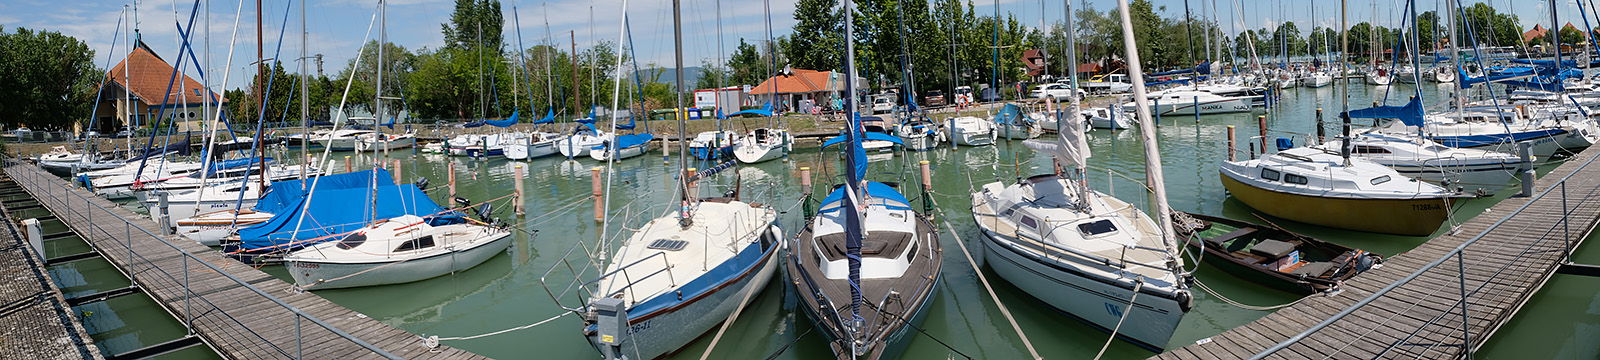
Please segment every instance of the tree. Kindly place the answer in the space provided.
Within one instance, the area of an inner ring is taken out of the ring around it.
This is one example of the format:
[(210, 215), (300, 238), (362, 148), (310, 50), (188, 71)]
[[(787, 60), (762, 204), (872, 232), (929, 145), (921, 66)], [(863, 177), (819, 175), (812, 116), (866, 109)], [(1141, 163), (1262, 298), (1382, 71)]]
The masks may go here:
[(793, 16), (796, 21), (790, 43), (785, 52), (789, 54), (795, 68), (814, 70), (838, 69), (842, 67), (841, 54), (844, 47), (842, 41), (842, 14), (837, 8), (838, 0), (798, 0)]
[(729, 71), (727, 81), (729, 85), (758, 85), (767, 78), (767, 73), (770, 66), (754, 45), (747, 43), (741, 38), (739, 45), (727, 61), (727, 67)]
[(0, 114), (5, 123), (28, 126), (38, 129), (70, 129), (73, 123), (88, 117), (93, 105), (94, 96), (105, 72), (95, 67), (92, 61), (94, 53), (85, 43), (75, 38), (51, 31), (35, 31), (25, 28), (18, 28), (12, 33), (6, 33), (4, 28), (0, 27)]
[(496, 56), (500, 56), (503, 43), (503, 15), (499, 0), (456, 0), (455, 9), (450, 18), (450, 23), (441, 23), (441, 29), (445, 43), (445, 47), (471, 49), (476, 50), (480, 43)]
[(1559, 38), (1562, 44), (1567, 45), (1575, 45), (1586, 42), (1583, 32), (1572, 27), (1563, 27), (1559, 33)]

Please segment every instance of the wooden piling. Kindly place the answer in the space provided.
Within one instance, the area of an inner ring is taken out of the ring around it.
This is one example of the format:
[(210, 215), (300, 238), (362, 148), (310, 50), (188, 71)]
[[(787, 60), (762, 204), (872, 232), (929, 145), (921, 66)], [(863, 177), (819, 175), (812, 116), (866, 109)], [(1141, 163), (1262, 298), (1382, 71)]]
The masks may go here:
[(514, 166), (515, 195), (513, 205), (516, 214), (520, 216), (525, 215), (524, 192), (524, 171), (523, 166), (519, 164)]
[(922, 183), (924, 190), (930, 191), (932, 190), (931, 179), (930, 163), (926, 159), (919, 162)]
[(1317, 140), (1317, 144), (1322, 144), (1325, 140), (1325, 126), (1323, 114), (1323, 108), (1319, 107), (1316, 110), (1316, 124), (1317, 128), (1316, 131)]
[(402, 183), (404, 177), (402, 169), (402, 162), (398, 159), (392, 160), (393, 165), (391, 171), (394, 178), (394, 183), (398, 184)]
[(447, 177), (449, 197), (453, 199), (456, 195), (456, 179), (454, 162), (447, 162)]
[(594, 219), (596, 222), (600, 222), (604, 220), (604, 208), (603, 189), (600, 175), (602, 168), (600, 167), (595, 167), (591, 169), (592, 197), (594, 201)]
[(1236, 138), (1235, 127), (1232, 125), (1227, 125), (1227, 158), (1229, 162), (1236, 161)]
[(1266, 120), (1264, 115), (1260, 115), (1258, 118), (1259, 135), (1261, 146), (1261, 150), (1262, 154), (1265, 154), (1269, 141), (1267, 133)]
[(346, 173), (348, 173), (352, 172), (351, 156), (346, 155), (348, 156), (344, 156), (344, 164), (346, 169)]

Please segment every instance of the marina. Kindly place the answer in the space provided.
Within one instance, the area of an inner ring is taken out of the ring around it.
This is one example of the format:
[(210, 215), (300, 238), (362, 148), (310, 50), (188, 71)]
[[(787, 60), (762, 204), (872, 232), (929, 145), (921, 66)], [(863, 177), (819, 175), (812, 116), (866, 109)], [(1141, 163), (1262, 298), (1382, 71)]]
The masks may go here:
[[(1580, 34), (1598, 8), (1578, 2), (1514, 10), (1496, 3), (1201, 2), (1197, 12), (1158, 0), (1114, 0), (1006, 5), (803, 0), (771, 6), (677, 1), (665, 4), (542, 4), (473, 0), (438, 3), (256, 1), (253, 23), (239, 0), (225, 58), (213, 59), (214, 11), (208, 1), (155, 6), (156, 21), (140, 21), (137, 0), (92, 35), (0, 26), (0, 69), (31, 69), (0, 77), (0, 119), (0, 251), (0, 357), (74, 359), (883, 359), (1026, 359), (1599, 358), (1600, 251), (1585, 246), (1600, 222), (1600, 43)], [(449, 15), (438, 31), (416, 31), (417, 15)], [(774, 34), (772, 21), (791, 17), (792, 33)], [(731, 20), (738, 46), (724, 38), (723, 20)], [(234, 54), (246, 43), (257, 48), (253, 58)]]

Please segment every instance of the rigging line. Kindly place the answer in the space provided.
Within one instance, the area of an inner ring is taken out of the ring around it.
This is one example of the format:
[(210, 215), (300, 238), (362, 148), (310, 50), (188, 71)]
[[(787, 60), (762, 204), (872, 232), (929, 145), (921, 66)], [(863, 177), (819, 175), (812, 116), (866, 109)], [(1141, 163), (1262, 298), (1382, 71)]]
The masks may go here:
[(1009, 310), (998, 297), (966, 247), (953, 227), (948, 221), (948, 217), (941, 206), (933, 199), (927, 199), (933, 202), (935, 207), (940, 212), (940, 219), (954, 239), (965, 257), (972, 266), (974, 272), (997, 307), (1005, 317), (1019, 337), (1030, 354), (1035, 359), (1043, 359), (1036, 350)]
[[(1271, 306), (1258, 306), (1245, 304), (1231, 299), (1222, 295), (1218, 292), (1202, 283), (1196, 278), (1194, 281), (1197, 287), (1202, 289), (1207, 293), (1230, 305), (1248, 310), (1263, 311), (1271, 311), (1295, 305), (1313, 296), (1305, 296), (1291, 302), (1283, 304)], [(1328, 294), (1324, 294), (1326, 297)]]
[(801, 339), (806, 335), (810, 334), (817, 327), (811, 327), (806, 330), (798, 335), (794, 338), (788, 343), (781, 347), (776, 351), (765, 358), (765, 360), (773, 360), (790, 348)]

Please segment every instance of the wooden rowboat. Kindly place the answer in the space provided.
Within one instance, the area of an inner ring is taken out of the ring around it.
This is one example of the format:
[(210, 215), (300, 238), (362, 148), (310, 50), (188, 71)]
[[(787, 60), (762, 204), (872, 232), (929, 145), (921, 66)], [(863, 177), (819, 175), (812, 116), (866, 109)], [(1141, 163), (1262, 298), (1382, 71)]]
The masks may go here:
[(1317, 239), (1285, 230), (1274, 225), (1264, 226), (1244, 221), (1205, 215), (1175, 212), (1173, 225), (1178, 235), (1184, 238), (1190, 249), (1202, 252), (1202, 260), (1241, 277), (1290, 291), (1306, 293), (1328, 292), (1337, 289), (1343, 281), (1380, 265), (1384, 259), (1381, 255)]

